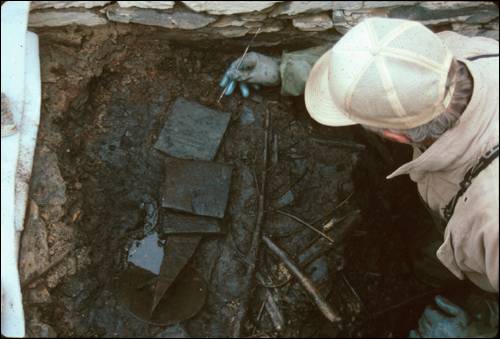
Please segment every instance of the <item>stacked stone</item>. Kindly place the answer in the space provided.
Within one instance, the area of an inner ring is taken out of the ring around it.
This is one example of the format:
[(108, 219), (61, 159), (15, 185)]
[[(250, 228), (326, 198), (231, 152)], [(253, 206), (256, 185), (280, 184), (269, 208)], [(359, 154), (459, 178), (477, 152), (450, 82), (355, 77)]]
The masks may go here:
[(111, 22), (130, 23), (162, 27), (171, 30), (196, 30), (202, 33), (205, 38), (231, 38), (242, 37), (253, 33), (260, 28), (262, 33), (271, 33), (278, 32), (295, 37), (312, 32), (323, 32), (338, 37), (365, 17), (376, 16), (417, 20), (436, 30), (452, 30), (470, 36), (485, 36), (497, 39), (499, 35), (498, 22), (499, 13), (498, 8), (494, 3), (487, 1), (229, 1), (40, 1), (33, 1), (30, 22), (30, 27), (47, 27), (73, 25), (97, 26)]

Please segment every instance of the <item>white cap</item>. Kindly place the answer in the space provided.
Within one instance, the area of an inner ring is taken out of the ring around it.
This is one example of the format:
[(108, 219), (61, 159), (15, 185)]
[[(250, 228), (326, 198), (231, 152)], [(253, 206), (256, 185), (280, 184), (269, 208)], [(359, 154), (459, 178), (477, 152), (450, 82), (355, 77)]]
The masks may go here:
[(384, 128), (407, 129), (427, 123), (444, 111), (452, 97), (453, 89), (445, 93), (446, 83), (453, 55), (437, 35), (420, 23), (406, 20), (381, 18), (369, 18), (355, 26), (336, 44), (317, 61), (310, 73), (305, 90), (305, 101), (307, 109), (312, 117), (321, 124), (332, 126), (342, 126), (358, 124)]

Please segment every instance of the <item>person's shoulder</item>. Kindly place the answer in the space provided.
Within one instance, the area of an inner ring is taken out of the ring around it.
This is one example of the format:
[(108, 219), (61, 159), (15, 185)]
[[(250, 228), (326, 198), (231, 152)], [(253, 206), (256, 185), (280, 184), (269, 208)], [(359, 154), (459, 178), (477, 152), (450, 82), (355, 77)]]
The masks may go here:
[(499, 159), (497, 158), (479, 173), (477, 177), (474, 178), (457, 205), (457, 208), (468, 214), (473, 218), (477, 219), (482, 219), (483, 223), (485, 219), (494, 220), (495, 225), (498, 225), (499, 215)]
[(445, 31), (437, 33), (437, 35), (450, 50), (451, 50), (455, 57), (464, 58), (485, 54), (499, 54), (499, 43), (497, 40), (481, 36), (471, 37), (465, 36), (452, 31)]

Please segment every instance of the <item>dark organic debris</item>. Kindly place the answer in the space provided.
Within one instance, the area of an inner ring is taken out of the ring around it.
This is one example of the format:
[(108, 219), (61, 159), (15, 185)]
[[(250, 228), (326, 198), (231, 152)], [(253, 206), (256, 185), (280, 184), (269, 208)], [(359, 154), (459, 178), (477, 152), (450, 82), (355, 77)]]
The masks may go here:
[(175, 324), (192, 317), (202, 308), (205, 302), (207, 291), (205, 283), (198, 273), (192, 269), (186, 267), (173, 283), (158, 304), (153, 312), (151, 312), (154, 297), (154, 288), (150, 285), (144, 285), (144, 282), (151, 281), (157, 277), (148, 271), (132, 266), (121, 274), (116, 280), (115, 285), (117, 292), (118, 299), (134, 316), (143, 321), (154, 325), (163, 326)]
[(141, 207), (145, 212), (144, 231), (146, 235), (154, 230), (158, 222), (158, 205), (156, 201), (150, 196), (146, 194), (143, 199), (143, 202), (141, 203)]

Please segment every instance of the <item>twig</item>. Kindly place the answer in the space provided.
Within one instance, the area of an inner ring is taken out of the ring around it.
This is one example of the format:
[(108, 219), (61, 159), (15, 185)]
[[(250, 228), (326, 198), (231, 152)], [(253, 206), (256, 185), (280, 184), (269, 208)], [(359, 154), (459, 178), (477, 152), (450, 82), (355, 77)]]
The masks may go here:
[[(265, 289), (265, 308), (268, 313), (269, 314), (274, 327), (277, 331), (281, 331), (283, 328), (285, 323), (283, 315), (273, 295), (270, 290), (271, 288), (276, 294), (277, 292), (275, 287)], [(256, 275), (259, 282), (263, 285), (266, 284), (261, 274), (257, 273)]]
[(250, 336), (244, 337), (242, 338), (271, 338), (271, 337), (268, 333), (264, 332), (260, 332)]
[(263, 287), (272, 289), (276, 288), (280, 288), (284, 286), (290, 282), (291, 281), (291, 277), (288, 277), (287, 279), (282, 282), (277, 283), (273, 284), (267, 284), (264, 282), (260, 280), (258, 281), (259, 285)]
[(364, 304), (362, 300), (356, 291), (350, 283), (346, 276), (344, 272), (341, 272), (343, 279), (346, 284), (350, 289), (353, 294), (358, 300), (363, 307), (364, 307)]
[(40, 272), (29, 278), (23, 283), (22, 284), (22, 288), (26, 288), (27, 287), (37, 280), (43, 277), (48, 272), (53, 268), (63, 261), (74, 248), (69, 248), (67, 250), (54, 260), (46, 267)]
[(329, 305), (312, 283), (299, 269), (288, 257), (288, 255), (266, 236), (263, 236), (263, 241), (273, 253), (281, 259), (285, 265), (290, 271), (299, 281), (313, 299), (316, 304), (325, 317), (332, 322), (339, 322), (341, 319), (331, 308)]
[(402, 302), (384, 309), (371, 315), (369, 319), (375, 319), (384, 314), (395, 310), (408, 305), (418, 300), (429, 296), (438, 294), (442, 292), (444, 288), (437, 288), (430, 291), (417, 295), (406, 300)]
[(266, 289), (267, 300), (266, 298), (265, 305), (266, 311), (267, 311), (270, 317), (274, 327), (277, 331), (281, 331), (283, 328), (285, 323), (283, 315), (281, 311), (272, 294), (267, 290)]
[(335, 209), (337, 209), (341, 207), (343, 205), (353, 196), (354, 192), (351, 192), (346, 198), (335, 207)]
[(248, 254), (248, 264), (245, 276), (243, 291), (249, 291), (242, 299), (234, 322), (233, 333), (233, 338), (237, 338), (241, 337), (241, 330), (242, 324), (247, 315), (249, 302), (253, 293), (253, 289), (252, 286), (255, 279), (255, 272), (261, 236), (261, 230), (264, 222), (265, 202), (266, 183), (268, 162), (269, 158), (269, 142), (270, 118), (269, 109), (266, 109), (265, 118), (264, 146), (263, 159), (264, 161), (261, 178), (261, 186), (259, 191), (258, 204), (258, 211), (256, 221), (256, 225), (253, 233), (250, 251)]
[[(262, 316), (266, 302), (267, 301), (263, 301), (259, 310), (256, 320), (256, 322), (259, 322)], [(254, 325), (252, 333), (252, 335), (255, 335), (257, 331), (257, 326)]]
[(278, 161), (278, 135), (276, 134), (273, 135), (272, 154), (271, 159), (271, 163), (273, 166), (277, 165)]
[(319, 230), (315, 227), (301, 219), (289, 213), (285, 212), (281, 210), (275, 210), (275, 212), (289, 217), (294, 220), (302, 224), (318, 234), (329, 241), (330, 241), (332, 244), (336, 242), (329, 236), (320, 230)]
[[(257, 316), (257, 321), (259, 321), (261, 319), (265, 305), (265, 301), (264, 301), (261, 306), (261, 307)], [(254, 333), (255, 335), (255, 332)]]

